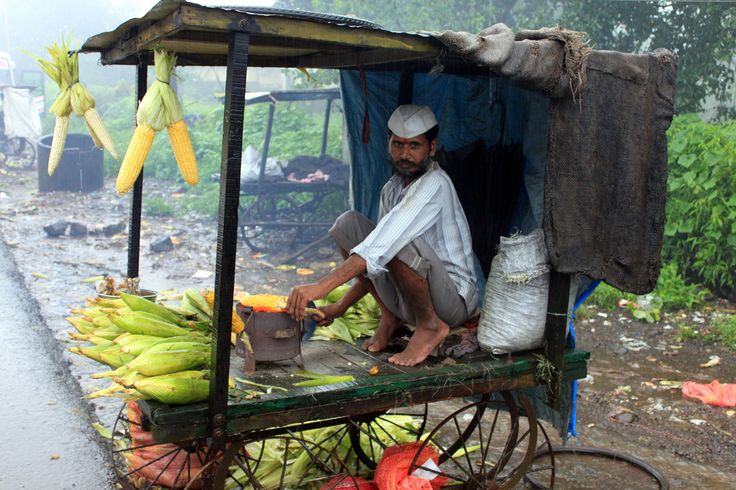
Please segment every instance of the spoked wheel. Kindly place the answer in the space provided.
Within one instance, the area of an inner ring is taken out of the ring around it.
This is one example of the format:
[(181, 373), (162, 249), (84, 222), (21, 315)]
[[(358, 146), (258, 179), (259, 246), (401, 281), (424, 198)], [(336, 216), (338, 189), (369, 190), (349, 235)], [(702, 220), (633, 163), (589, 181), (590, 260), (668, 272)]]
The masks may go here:
[[(518, 394), (518, 404), (509, 392), (499, 392), (500, 399), (490, 400), (486, 397), (477, 402), (466, 405), (449, 415), (433, 429), (418, 450), (409, 468), (409, 475), (419, 470), (425, 474), (442, 477), (449, 488), (480, 489), (509, 489), (519, 482), (531, 464), (535, 453), (538, 433), (538, 424), (532, 405), (526, 397)], [(418, 457), (432, 447), (439, 455), (437, 464), (427, 461), (419, 461)]]
[(239, 441), (232, 442), (225, 452), (214, 478), (214, 488), (266, 490), (284, 489), (331, 488), (339, 488), (352, 482), (354, 487), (358, 488), (355, 478), (349, 474), (337, 448), (327, 440), (321, 443), (302, 437), (297, 434), (272, 436), (266, 439), (250, 440), (244, 438)]
[(9, 168), (24, 170), (33, 168), (36, 162), (36, 149), (34, 144), (25, 138), (19, 137), (8, 138), (2, 150), (5, 155), (4, 165)]
[(280, 222), (297, 221), (298, 217), (290, 217), (291, 203), (283, 196), (260, 195), (255, 197), (255, 201), (239, 208), (239, 219), (241, 231), (241, 236), (249, 248), (255, 252), (271, 252), (289, 247), (296, 239), (298, 230), (294, 226), (279, 225)]
[(120, 410), (112, 432), (112, 456), (116, 477), (121, 486), (126, 489), (152, 489), (165, 488), (194, 490), (203, 488), (213, 472), (217, 460), (206, 447), (204, 440), (195, 440), (176, 443), (154, 443), (151, 431), (145, 431), (141, 423), (141, 413), (136, 402), (127, 402)]
[(553, 490), (555, 486), (555, 452), (546, 431), (540, 422), (538, 422), (538, 431), (542, 438), (535, 452), (535, 456), (532, 461), (532, 463), (524, 475), (524, 482), (533, 488)]
[(401, 443), (418, 441), (425, 430), (428, 418), (429, 408), (428, 404), (415, 405), (417, 406), (394, 409), (388, 411), (352, 417), (346, 426), (349, 435), (350, 445), (355, 454), (356, 460), (350, 460), (349, 466), (353, 474), (364, 475), (363, 467), (369, 471), (374, 470), (385, 448)]

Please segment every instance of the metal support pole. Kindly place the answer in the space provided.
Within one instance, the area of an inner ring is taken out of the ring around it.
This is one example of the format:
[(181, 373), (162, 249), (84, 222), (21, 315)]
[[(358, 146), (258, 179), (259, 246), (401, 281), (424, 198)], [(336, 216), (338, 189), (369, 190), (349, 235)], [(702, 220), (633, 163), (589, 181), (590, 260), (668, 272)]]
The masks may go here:
[(266, 131), (260, 165), (258, 183), (260, 184), (263, 182), (265, 174), (265, 170), (268, 157), (274, 119), (275, 107), (276, 101), (269, 103), (269, 110)]
[(240, 188), (240, 176), (245, 95), (249, 42), (249, 33), (233, 33), (229, 43), (227, 67), (226, 94), (224, 114), (219, 209), (215, 284), (214, 325), (214, 340), (212, 346), (209, 409), (213, 449), (224, 449), (227, 435), (227, 417), (228, 381), (230, 362), (230, 339), (238, 224), (238, 211)]
[[(131, 278), (135, 278), (139, 277), (140, 238), (143, 180), (143, 171), (141, 171), (134, 184), (130, 202), (130, 214), (128, 234), (128, 254), (127, 277)], [(136, 109), (147, 90), (147, 78), (148, 62), (142, 57), (137, 65), (137, 98)]]
[(324, 157), (327, 151), (328, 135), (329, 124), (330, 120), (331, 110), (333, 99), (327, 99), (325, 112), (324, 119), (324, 123), (322, 135), (321, 147), (320, 154), (320, 158)]
[(545, 356), (552, 368), (548, 386), (548, 404), (555, 409), (559, 409), (562, 383), (562, 375), (564, 367), (564, 351), (568, 318), (567, 316), (570, 286), (570, 275), (551, 270), (550, 278), (548, 304), (544, 338), (544, 344)]

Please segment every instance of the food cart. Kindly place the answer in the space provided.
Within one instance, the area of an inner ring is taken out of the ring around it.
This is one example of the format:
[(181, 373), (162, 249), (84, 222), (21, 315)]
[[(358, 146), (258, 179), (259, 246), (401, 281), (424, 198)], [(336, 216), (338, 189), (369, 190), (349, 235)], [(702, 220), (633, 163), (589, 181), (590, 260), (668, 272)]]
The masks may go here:
[[(176, 0), (162, 0), (144, 16), (86, 40), (82, 52), (100, 52), (102, 63), (137, 66), (138, 100), (145, 94), (152, 47), (160, 46), (177, 53), (179, 65), (227, 66), (223, 132), (211, 376), (209, 402), (176, 407), (141, 401), (139, 419), (121, 411), (118, 429), (136, 425), (152, 434), (150, 445), (168, 444), (172, 454), (198, 459), (196, 475), (191, 466), (180, 466), (176, 478), (180, 487), (249, 488), (305, 488), (304, 481), (287, 481), (285, 458), (275, 484), (261, 483), (264, 446), (251, 445), (274, 437), (301, 448), (327, 475), (343, 475), (322, 488), (357, 488), (356, 475), (375, 467), (375, 457), (358, 442), (368, 437), (369, 448), (391, 446), (370, 424), (390, 414), (409, 413), (422, 422), (413, 434), (418, 445), (439, 447), (440, 458), (430, 470), (416, 456), (407, 471), (422, 469), (464, 488), (512, 488), (528, 471), (544, 472), (545, 486), (554, 486), (554, 456), (532, 465), (536, 451), (550, 442), (536, 417), (541, 404), (557, 429), (564, 430), (570, 415), (569, 381), (585, 377), (589, 353), (572, 347), (567, 335), (571, 286), (577, 290), (576, 273), (642, 294), (656, 284), (663, 228), (666, 173), (666, 131), (673, 113), (676, 60), (665, 50), (642, 55), (590, 51), (575, 34), (559, 29), (513, 33), (496, 25), (475, 37), (461, 33), (427, 34), (392, 32), (360, 19), (247, 7), (211, 8)], [(252, 399), (228, 400), (228, 374), (242, 372), (242, 360), (231, 354), (230, 325), (237, 246), (241, 156), (247, 68), (254, 67), (339, 68), (349, 136), (354, 208), (375, 217), (378, 192), (389, 171), (385, 166), (385, 122), (397, 103), (427, 103), (441, 122), (442, 161), (455, 183), (468, 215), (475, 249), (486, 274), (497, 239), (511, 227), (543, 226), (552, 267), (543, 348), (498, 359), (480, 352), (447, 363), (438, 358), (408, 369), (386, 363), (387, 354), (370, 354), (347, 343), (303, 343), (302, 354), (306, 368), (354, 375), (354, 381), (318, 387), (292, 388), (289, 363), (257, 370), (252, 381), (289, 388)], [(141, 200), (144, 178), (140, 175), (132, 193), (127, 276), (138, 278)], [(353, 457), (345, 458), (323, 449), (324, 441), (307, 440), (305, 430), (339, 426), (329, 437), (352, 441)], [(113, 446), (121, 482), (144, 469), (126, 466), (121, 456), (136, 448)], [(437, 416), (431, 414), (441, 400), (452, 400), (458, 408)], [(494, 42), (504, 49), (483, 50)]]

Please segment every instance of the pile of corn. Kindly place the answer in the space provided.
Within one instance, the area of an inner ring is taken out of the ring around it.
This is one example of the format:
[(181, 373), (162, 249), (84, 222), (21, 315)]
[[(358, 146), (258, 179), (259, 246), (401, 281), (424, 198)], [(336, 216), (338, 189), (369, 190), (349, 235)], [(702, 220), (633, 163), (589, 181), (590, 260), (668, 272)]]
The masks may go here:
[(144, 162), (152, 145), (156, 132), (167, 129), (173, 152), (181, 173), (185, 181), (191, 185), (198, 184), (198, 171), (196, 158), (186, 124), (184, 120), (181, 104), (169, 83), (176, 61), (176, 55), (161, 48), (156, 48), (154, 52), (156, 79), (148, 89), (140, 103), (136, 115), (137, 125), (119, 171), (116, 184), (117, 193), (122, 196), (131, 189), (142, 170)]
[(92, 345), (69, 348), (73, 352), (109, 366), (112, 370), (91, 375), (95, 378), (111, 378), (113, 383), (107, 388), (88, 394), (88, 398), (107, 396), (128, 399), (152, 399), (169, 404), (185, 404), (204, 401), (209, 395), (208, 366), (211, 350), (212, 311), (203, 296), (194, 288), (184, 292), (180, 306), (167, 306), (121, 292), (117, 299), (89, 298), (87, 308), (72, 310), (73, 316), (66, 318), (76, 330), (69, 333), (72, 339), (87, 342)]
[(95, 99), (79, 80), (79, 72), (78, 53), (69, 49), (69, 42), (63, 39), (60, 46), (55, 43), (47, 48), (51, 61), (45, 60), (39, 57), (34, 57), (45, 73), (58, 85), (60, 92), (50, 109), (56, 116), (53, 138), (48, 163), (48, 174), (53, 175), (61, 159), (66, 139), (70, 115), (72, 111), (85, 120), (92, 139), (97, 147), (106, 149), (117, 160), (118, 155), (113, 142), (99, 114), (95, 108)]
[[(260, 488), (267, 489), (288, 488), (311, 489), (333, 488), (325, 485), (330, 476), (325, 470), (340, 472), (344, 468), (349, 469), (352, 476), (370, 476), (371, 470), (359, 460), (346, 431), (346, 425), (337, 425), (293, 433), (294, 437), (276, 437), (247, 444), (244, 449), (245, 453), (251, 456), (239, 465), (230, 466), (230, 476), (225, 485), (225, 489), (246, 488)], [(418, 428), (418, 421), (409, 415), (385, 415), (376, 419), (360, 433), (360, 444), (362, 452), (378, 462), (386, 447), (405, 442), (415, 442)], [(245, 482), (251, 482), (249, 471), (260, 486), (241, 485)], [(257, 455), (261, 460), (257, 465), (253, 464)], [(346, 477), (344, 484), (352, 483), (352, 479)], [(340, 488), (356, 488), (351, 485)]]

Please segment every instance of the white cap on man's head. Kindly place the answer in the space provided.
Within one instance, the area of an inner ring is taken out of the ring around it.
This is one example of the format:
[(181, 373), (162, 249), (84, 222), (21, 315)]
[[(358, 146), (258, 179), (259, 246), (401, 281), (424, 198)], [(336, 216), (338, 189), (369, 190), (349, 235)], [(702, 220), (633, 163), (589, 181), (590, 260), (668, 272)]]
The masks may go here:
[(438, 124), (434, 114), (428, 106), (423, 106), (411, 104), (399, 106), (393, 113), (388, 122), (388, 127), (394, 135), (404, 138), (411, 138), (425, 133), (434, 126)]

